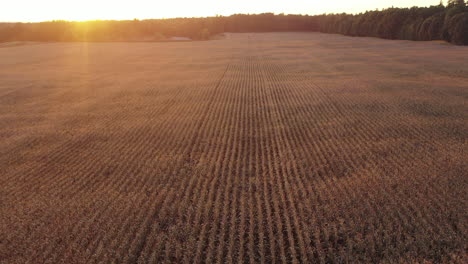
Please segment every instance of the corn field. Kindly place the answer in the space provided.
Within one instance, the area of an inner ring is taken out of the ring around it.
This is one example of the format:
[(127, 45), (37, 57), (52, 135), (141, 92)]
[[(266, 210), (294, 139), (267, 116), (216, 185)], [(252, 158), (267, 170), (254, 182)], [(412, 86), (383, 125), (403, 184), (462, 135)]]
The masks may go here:
[(467, 143), (468, 49), (431, 42), (422, 43), (348, 37), (316, 33), (227, 34), (222, 40), (176, 43), (27, 43), (0, 47), (0, 263), (367, 263), (467, 263), (467, 255)]

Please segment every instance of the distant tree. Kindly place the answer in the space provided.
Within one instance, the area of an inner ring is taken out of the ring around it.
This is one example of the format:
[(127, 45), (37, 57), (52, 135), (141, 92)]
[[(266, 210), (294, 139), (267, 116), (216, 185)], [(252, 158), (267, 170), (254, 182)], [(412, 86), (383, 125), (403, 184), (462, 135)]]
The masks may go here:
[(435, 40), (442, 39), (442, 31), (444, 23), (444, 14), (440, 13), (429, 17), (425, 20), (424, 21), (419, 29), (418, 38), (418, 39), (423, 40)]
[(449, 41), (455, 44), (462, 45), (468, 45), (468, 12), (463, 12), (465, 13), (460, 13), (456, 15), (451, 18), (448, 24), (448, 33), (449, 37), (448, 41)]
[(448, 0), (448, 6), (463, 6), (464, 8), (465, 4), (465, 1), (463, 0)]

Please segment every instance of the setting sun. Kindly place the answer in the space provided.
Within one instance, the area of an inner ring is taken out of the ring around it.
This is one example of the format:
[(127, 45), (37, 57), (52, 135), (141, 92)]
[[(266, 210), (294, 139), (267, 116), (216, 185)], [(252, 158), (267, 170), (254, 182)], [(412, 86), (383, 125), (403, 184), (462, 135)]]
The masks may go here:
[(410, 1), (404, 0), (358, 0), (354, 1), (342, 0), (330, 1), (308, 0), (272, 1), (253, 1), (249, 0), (229, 1), (204, 0), (196, 1), (179, 0), (165, 1), (136, 0), (132, 1), (112, 0), (95, 1), (91, 0), (71, 1), (55, 0), (34, 1), (28, 0), (5, 1), (1, 7), (0, 21), (7, 22), (14, 22), (18, 21), (31, 22), (54, 20), (68, 20), (79, 21), (99, 19), (104, 20), (110, 19), (116, 20), (181, 17), (196, 17), (222, 15), (230, 15), (236, 13), (261, 13), (266, 12), (292, 14), (306, 14), (339, 13), (343, 12), (354, 13), (385, 8), (393, 6), (397, 7), (426, 6), (439, 4), (439, 0), (414, 0)]

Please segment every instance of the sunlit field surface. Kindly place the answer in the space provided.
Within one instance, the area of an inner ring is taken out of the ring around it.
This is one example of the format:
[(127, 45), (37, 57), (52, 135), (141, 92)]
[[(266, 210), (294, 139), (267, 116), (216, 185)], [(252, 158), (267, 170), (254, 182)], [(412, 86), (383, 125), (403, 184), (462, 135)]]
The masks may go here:
[(175, 43), (13, 43), (0, 45), (0, 263), (368, 263), (467, 263), (468, 210), (467, 201), (467, 150), (468, 48), (432, 42), (394, 41), (312, 33), (264, 33), (260, 34), (228, 34), (221, 40)]

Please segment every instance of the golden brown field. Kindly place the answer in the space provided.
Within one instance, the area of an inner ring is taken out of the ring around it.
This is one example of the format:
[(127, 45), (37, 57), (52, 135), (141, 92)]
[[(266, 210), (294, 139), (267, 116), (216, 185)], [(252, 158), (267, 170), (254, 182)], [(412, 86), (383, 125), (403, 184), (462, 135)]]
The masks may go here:
[(263, 33), (259, 34), (229, 34), (222, 40), (176, 43), (31, 43), (0, 46), (0, 263), (361, 263), (466, 263), (468, 243), (467, 149), (468, 48), (429, 42), (394, 41), (312, 33)]

